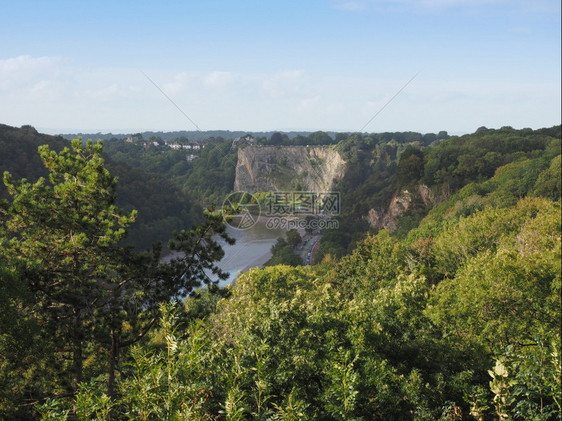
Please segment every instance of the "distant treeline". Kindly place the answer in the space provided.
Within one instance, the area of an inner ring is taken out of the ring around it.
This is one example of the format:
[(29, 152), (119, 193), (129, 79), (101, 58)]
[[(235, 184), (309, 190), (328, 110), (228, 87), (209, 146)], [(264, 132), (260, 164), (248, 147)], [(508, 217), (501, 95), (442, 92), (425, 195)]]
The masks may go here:
[(352, 136), (363, 136), (378, 143), (394, 141), (400, 143), (405, 143), (418, 142), (423, 145), (430, 145), (433, 141), (447, 139), (449, 136), (446, 131), (442, 131), (437, 134), (431, 133), (424, 134), (417, 132), (388, 132), (368, 134), (352, 133), (345, 132), (343, 133), (332, 133), (321, 131), (318, 131), (304, 135), (292, 136), (286, 133), (278, 132), (273, 133), (269, 138), (262, 137), (257, 140), (257, 144), (272, 145), (295, 146), (334, 145), (346, 140)]
[[(152, 138), (160, 139), (164, 141), (169, 141), (181, 138), (185, 138), (195, 141), (202, 141), (213, 138), (234, 139), (245, 136), (249, 134), (254, 137), (259, 138), (269, 138), (277, 132), (275, 131), (269, 131), (255, 132), (241, 131), (219, 130), (207, 130), (205, 131), (173, 131), (169, 132), (155, 131), (149, 131), (125, 134), (101, 133), (75, 133), (61, 134), (62, 137), (69, 140), (77, 137), (106, 140), (120, 139), (124, 139), (128, 137), (137, 137), (148, 140)], [(291, 139), (300, 136), (307, 136), (312, 132), (300, 131), (281, 132)], [(335, 138), (337, 132), (326, 132), (331, 138)]]
[[(303, 131), (265, 131), (259, 132), (216, 130), (208, 130), (206, 131), (181, 131), (161, 132), (149, 131), (125, 134), (101, 133), (83, 133), (61, 134), (60, 136), (68, 140), (80, 137), (84, 139), (103, 140), (123, 140), (129, 138), (134, 138), (149, 141), (174, 141), (179, 139), (200, 142), (212, 139), (227, 139), (231, 140), (248, 136), (254, 138), (259, 144), (282, 145), (325, 145), (337, 143), (351, 135), (351, 132), (318, 131), (313, 132)], [(437, 134), (432, 133), (404, 132), (362, 133), (374, 137), (382, 141), (389, 141), (393, 139), (401, 143), (417, 141), (427, 145), (435, 140), (439, 140), (449, 137), (447, 131), (442, 131)]]

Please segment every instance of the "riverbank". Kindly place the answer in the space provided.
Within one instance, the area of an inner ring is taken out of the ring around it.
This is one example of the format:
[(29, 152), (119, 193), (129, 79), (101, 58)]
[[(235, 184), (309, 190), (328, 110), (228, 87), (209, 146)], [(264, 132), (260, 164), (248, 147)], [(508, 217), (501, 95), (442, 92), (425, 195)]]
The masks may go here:
[(222, 244), (225, 255), (221, 261), (217, 263), (217, 266), (230, 274), (228, 279), (220, 282), (220, 286), (225, 286), (234, 282), (239, 275), (254, 267), (262, 267), (271, 257), (271, 247), (274, 245), (278, 238), (285, 235), (285, 230), (279, 229), (272, 229), (267, 227), (267, 218), (261, 216), (255, 225), (246, 230), (240, 230), (227, 226), (227, 233), (237, 241), (234, 245)]

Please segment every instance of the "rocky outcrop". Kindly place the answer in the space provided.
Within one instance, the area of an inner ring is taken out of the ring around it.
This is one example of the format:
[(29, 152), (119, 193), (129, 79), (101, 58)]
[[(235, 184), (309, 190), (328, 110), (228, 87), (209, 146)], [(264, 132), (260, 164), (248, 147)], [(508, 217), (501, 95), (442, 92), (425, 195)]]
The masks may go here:
[(397, 222), (401, 215), (413, 206), (416, 196), (422, 201), (426, 208), (430, 208), (434, 206), (436, 202), (430, 189), (426, 185), (420, 184), (413, 193), (405, 189), (392, 198), (390, 205), (387, 210), (381, 209), (370, 209), (367, 216), (367, 220), (371, 226), (376, 229), (386, 229), (394, 231), (398, 229)]
[(288, 147), (270, 146), (247, 146), (238, 150), (238, 160), (236, 168), (234, 187), (234, 191), (242, 191), (253, 193), (260, 191), (293, 191), (326, 192), (332, 190), (337, 181), (343, 177), (345, 170), (345, 163), (338, 152), (328, 147), (308, 147), (292, 146)]
[(436, 200), (431, 190), (428, 186), (422, 184), (418, 186), (418, 192), (425, 206), (429, 208), (434, 207), (436, 203)]

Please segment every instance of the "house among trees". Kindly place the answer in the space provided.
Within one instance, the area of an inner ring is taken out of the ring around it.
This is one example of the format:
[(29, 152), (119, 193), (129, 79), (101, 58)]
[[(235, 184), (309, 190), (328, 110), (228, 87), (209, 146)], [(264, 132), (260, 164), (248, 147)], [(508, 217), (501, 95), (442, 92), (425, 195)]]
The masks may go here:
[(239, 137), (234, 139), (232, 143), (233, 148), (237, 146), (244, 145), (254, 145), (256, 144), (256, 140), (252, 135), (248, 134), (244, 135), (246, 136)]

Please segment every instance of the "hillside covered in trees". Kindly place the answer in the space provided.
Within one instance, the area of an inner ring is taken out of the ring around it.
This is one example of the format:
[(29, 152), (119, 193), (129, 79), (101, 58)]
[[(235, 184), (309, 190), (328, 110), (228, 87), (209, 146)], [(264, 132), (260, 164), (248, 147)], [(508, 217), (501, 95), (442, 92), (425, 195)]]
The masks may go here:
[[(545, 179), (538, 180), (539, 174), (550, 167), (552, 159), (560, 154), (560, 125), (546, 129), (534, 130), (528, 129), (518, 130), (508, 127), (495, 130), (482, 127), (472, 134), (450, 137), (444, 132), (432, 136), (412, 133), (393, 133), (362, 135), (353, 133), (335, 146), (347, 163), (347, 172), (335, 190), (342, 192), (342, 211), (338, 230), (325, 232), (319, 256), (329, 254), (339, 257), (349, 253), (368, 230), (375, 233), (384, 226), (370, 222), (369, 214), (379, 215), (381, 219), (388, 214), (393, 200), (408, 191), (409, 209), (400, 209), (392, 224), (397, 235), (402, 237), (413, 228), (438, 204), (447, 201), (465, 185), (481, 183), (493, 176), (500, 167), (513, 163), (510, 168), (519, 167), (517, 176), (514, 169), (508, 170), (514, 178), (508, 181), (511, 195), (509, 203), (528, 194), (537, 182), (542, 184)], [(550, 197), (556, 197), (556, 177), (550, 179), (550, 189), (554, 189)], [(420, 187), (429, 193), (429, 197), (422, 197)]]
[[(188, 228), (194, 223), (201, 222), (203, 210), (191, 196), (177, 187), (164, 169), (166, 164), (157, 169), (139, 164), (111, 158), (105, 154), (105, 164), (112, 174), (118, 177), (117, 195), (118, 205), (129, 211), (135, 209), (140, 211), (136, 220), (129, 228), (125, 243), (136, 246), (140, 250), (146, 250), (157, 242), (167, 243), (173, 231)], [(49, 174), (41, 161), (37, 148), (41, 145), (48, 145), (57, 152), (70, 145), (69, 141), (59, 136), (51, 136), (39, 133), (31, 126), (16, 128), (0, 124), (0, 169), (11, 173), (15, 179), (25, 178), (30, 181), (35, 181), (40, 177), (45, 177)], [(6, 186), (0, 184), (0, 198), (7, 198)], [(183, 154), (180, 161), (186, 161)]]
[[(1, 272), (0, 415), (9, 419), (41, 419), (330, 420), (421, 420), (562, 419), (560, 371), (561, 359), (561, 233), (560, 126), (543, 130), (480, 129), (472, 135), (410, 140), (359, 134), (345, 136), (335, 146), (351, 166), (341, 182), (343, 208), (339, 232), (325, 233), (323, 262), (311, 267), (276, 265), (243, 273), (234, 286), (196, 289), (204, 275), (202, 261), (211, 269), (222, 253), (208, 233), (221, 233), (221, 216), (208, 214), (201, 226), (177, 234), (172, 248), (185, 251), (185, 259), (159, 264), (157, 252), (142, 255), (118, 243), (137, 215), (130, 209), (114, 205), (119, 192), (97, 145), (72, 143), (72, 149), (40, 148), (46, 181), (20, 182), (16, 173), (4, 175), (5, 191), (0, 209)], [(431, 206), (414, 196), (411, 207), (399, 217), (397, 230), (369, 228), (368, 211), (384, 209), (397, 194), (423, 184), (430, 188), (436, 200)], [(215, 148), (218, 163), (230, 153)]]

